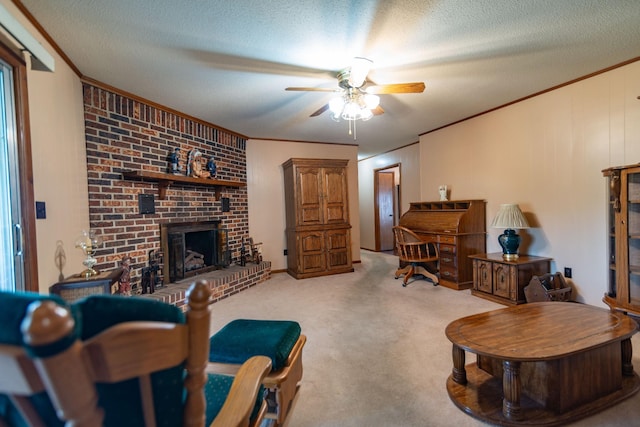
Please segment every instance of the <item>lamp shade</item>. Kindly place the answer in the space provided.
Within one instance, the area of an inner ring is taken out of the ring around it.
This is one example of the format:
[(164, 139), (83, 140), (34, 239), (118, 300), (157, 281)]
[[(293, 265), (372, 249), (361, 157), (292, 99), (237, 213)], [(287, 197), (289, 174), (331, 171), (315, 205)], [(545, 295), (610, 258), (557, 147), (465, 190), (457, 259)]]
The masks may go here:
[(490, 227), (498, 228), (502, 228), (506, 229), (504, 233), (498, 237), (498, 241), (503, 250), (503, 259), (511, 261), (518, 259), (518, 249), (520, 244), (521, 238), (514, 229), (522, 229), (529, 228), (528, 222), (517, 204), (502, 204)]
[(530, 227), (524, 215), (517, 204), (501, 204), (499, 210), (494, 219), (490, 227), (509, 229), (525, 229)]

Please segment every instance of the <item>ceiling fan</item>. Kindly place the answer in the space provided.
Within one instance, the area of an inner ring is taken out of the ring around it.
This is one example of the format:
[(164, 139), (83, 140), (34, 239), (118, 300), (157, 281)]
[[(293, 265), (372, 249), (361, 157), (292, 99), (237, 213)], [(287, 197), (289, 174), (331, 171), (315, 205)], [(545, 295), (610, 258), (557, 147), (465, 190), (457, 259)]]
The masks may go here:
[(305, 91), (334, 92), (339, 94), (329, 102), (310, 115), (310, 117), (316, 117), (330, 109), (333, 118), (337, 121), (341, 118), (350, 121), (370, 119), (374, 115), (384, 114), (384, 110), (380, 107), (378, 94), (422, 93), (425, 88), (424, 82), (400, 83), (378, 85), (367, 79), (368, 74), (373, 62), (367, 58), (355, 57), (352, 65), (337, 73), (338, 88), (288, 87), (284, 90), (291, 91)]

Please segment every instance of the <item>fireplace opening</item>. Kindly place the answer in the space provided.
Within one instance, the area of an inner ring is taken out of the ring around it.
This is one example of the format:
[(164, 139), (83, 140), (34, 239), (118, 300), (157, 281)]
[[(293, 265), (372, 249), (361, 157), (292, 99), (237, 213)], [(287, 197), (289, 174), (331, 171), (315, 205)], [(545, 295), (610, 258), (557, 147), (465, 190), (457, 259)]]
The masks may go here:
[(161, 225), (161, 244), (165, 255), (163, 270), (165, 282), (172, 283), (182, 279), (204, 273), (213, 270), (226, 267), (230, 264), (230, 253), (228, 247), (228, 234), (226, 229), (220, 228), (220, 220), (211, 221), (170, 223)]

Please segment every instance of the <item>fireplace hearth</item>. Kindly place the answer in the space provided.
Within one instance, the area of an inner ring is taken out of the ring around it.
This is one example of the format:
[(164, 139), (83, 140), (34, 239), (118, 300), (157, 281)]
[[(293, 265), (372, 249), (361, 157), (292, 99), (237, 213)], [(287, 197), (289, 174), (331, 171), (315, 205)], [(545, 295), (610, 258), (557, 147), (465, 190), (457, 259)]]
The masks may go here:
[(165, 283), (173, 283), (182, 279), (229, 266), (230, 262), (230, 253), (228, 247), (228, 233), (226, 229), (220, 227), (221, 220), (213, 220), (211, 221), (166, 223), (161, 225), (161, 244), (164, 255), (163, 275)]

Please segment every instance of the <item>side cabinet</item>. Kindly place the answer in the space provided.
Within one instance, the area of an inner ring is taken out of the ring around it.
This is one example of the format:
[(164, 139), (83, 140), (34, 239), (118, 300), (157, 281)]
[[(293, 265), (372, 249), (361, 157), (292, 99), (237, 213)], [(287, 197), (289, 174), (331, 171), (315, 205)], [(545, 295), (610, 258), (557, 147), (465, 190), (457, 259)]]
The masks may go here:
[(471, 291), (473, 295), (507, 305), (521, 304), (526, 302), (524, 290), (534, 275), (538, 276), (549, 273), (551, 258), (523, 255), (517, 259), (508, 261), (502, 258), (502, 253), (493, 253), (489, 254), (478, 254), (470, 256), (473, 263), (473, 287)]
[(286, 213), (287, 259), (287, 270), (289, 274), (298, 279), (353, 271), (352, 262), (350, 229), (348, 205), (347, 160), (325, 159), (306, 159), (292, 158), (283, 164)]

